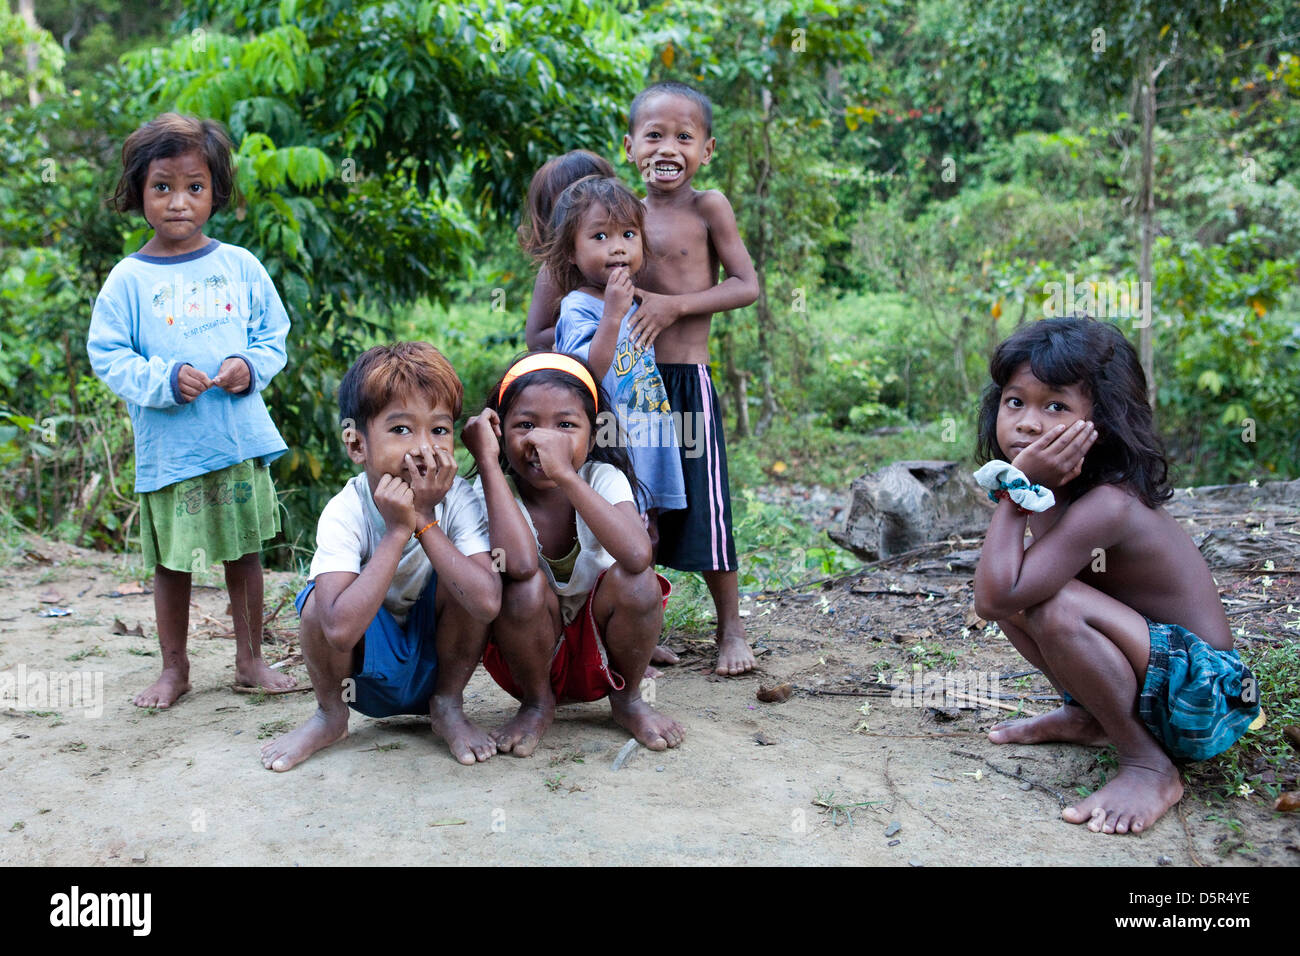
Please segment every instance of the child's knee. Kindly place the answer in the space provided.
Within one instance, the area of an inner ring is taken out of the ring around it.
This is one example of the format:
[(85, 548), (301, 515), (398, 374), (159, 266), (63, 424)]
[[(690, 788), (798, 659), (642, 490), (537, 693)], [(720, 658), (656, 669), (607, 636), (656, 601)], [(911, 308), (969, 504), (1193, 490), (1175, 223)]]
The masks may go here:
[(547, 598), (551, 591), (544, 572), (539, 569), (534, 574), (522, 580), (507, 580), (503, 582), (500, 617), (511, 622), (536, 621), (546, 610)]
[(309, 647), (325, 647), (334, 650), (326, 636), (318, 610), (315, 591), (307, 596), (300, 612), (299, 631), (300, 641), (305, 654)]
[(1025, 609), (1023, 616), (1026, 628), (1037, 639), (1053, 639), (1068, 638), (1077, 632), (1082, 622), (1081, 610), (1065, 589), (1039, 604)]
[(606, 571), (606, 576), (613, 588), (614, 603), (618, 608), (632, 613), (650, 615), (663, 613), (663, 593), (659, 585), (657, 575), (652, 566), (637, 573), (629, 573), (620, 564), (615, 564)]

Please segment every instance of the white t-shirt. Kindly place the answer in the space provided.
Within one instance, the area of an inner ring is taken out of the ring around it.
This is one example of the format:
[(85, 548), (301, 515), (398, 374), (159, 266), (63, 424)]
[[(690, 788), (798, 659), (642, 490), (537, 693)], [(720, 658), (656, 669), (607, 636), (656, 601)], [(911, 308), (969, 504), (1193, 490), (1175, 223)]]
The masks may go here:
[[(358, 574), (371, 559), (387, 528), (373, 500), (366, 476), (363, 472), (349, 480), (342, 491), (331, 499), (322, 512), (317, 528), (317, 548), (311, 564), (309, 581), (327, 572), (347, 572)], [(482, 498), (468, 482), (457, 475), (445, 497), (435, 508), (435, 515), (442, 530), (461, 553), (468, 556), (490, 551), (487, 514)], [(421, 543), (412, 537), (405, 545), (383, 605), (399, 623), (404, 623), (410, 608), (419, 598), (427, 585), (433, 569)]]
[[(578, 513), (575, 517), (580, 550), (568, 582), (562, 585), (557, 582), (538, 541), (539, 563), (559, 600), (563, 624), (569, 624), (580, 613), (600, 574), (615, 563), (615, 559), (608, 553)], [(603, 498), (612, 505), (626, 501), (636, 503), (630, 485), (623, 473), (608, 463), (588, 461), (578, 471), (578, 475)], [(516, 500), (536, 541), (537, 533), (527, 508), (516, 494)], [(482, 498), (481, 478), (476, 480), (474, 490)]]

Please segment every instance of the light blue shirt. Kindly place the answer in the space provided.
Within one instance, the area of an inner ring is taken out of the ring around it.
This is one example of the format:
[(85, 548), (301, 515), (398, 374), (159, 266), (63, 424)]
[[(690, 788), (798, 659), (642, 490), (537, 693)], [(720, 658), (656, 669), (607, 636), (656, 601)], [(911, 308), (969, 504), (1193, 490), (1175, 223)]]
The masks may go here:
[[(601, 382), (626, 433), (628, 452), (637, 478), (647, 488), (648, 501), (638, 494), (638, 506), (643, 512), (653, 507), (664, 511), (686, 508), (686, 498), (679, 446), (680, 415), (672, 416), (662, 378), (655, 362), (653, 346), (640, 350), (632, 344), (628, 331), (630, 321), (637, 307), (635, 302), (621, 321), (612, 362)], [(603, 299), (575, 290), (563, 298), (556, 327), (555, 350), (586, 359), (604, 309)]]
[[(260, 392), (285, 365), (289, 319), (272, 281), (260, 262), (245, 249), (212, 240), (203, 249), (176, 257), (155, 257), (135, 253), (114, 266), (94, 304), (87, 348), (92, 369), (128, 406), (135, 436), (136, 492), (146, 493), (253, 458), (267, 464), (288, 450), (268, 413)], [(177, 381), (182, 366), (188, 364), (214, 378), (227, 357), (240, 357), (250, 369), (250, 389), (236, 396), (214, 386), (187, 404), (179, 393)]]

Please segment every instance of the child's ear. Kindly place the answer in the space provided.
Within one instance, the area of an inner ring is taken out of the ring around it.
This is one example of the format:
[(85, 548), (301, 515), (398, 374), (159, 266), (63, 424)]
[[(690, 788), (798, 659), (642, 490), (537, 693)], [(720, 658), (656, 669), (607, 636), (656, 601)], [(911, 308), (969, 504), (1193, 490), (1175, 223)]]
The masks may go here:
[(630, 162), (635, 162), (631, 153), (632, 143), (631, 135), (625, 134), (623, 138), (623, 148), (626, 159)]
[(716, 138), (711, 136), (704, 146), (703, 154), (702, 165), (707, 165), (709, 162), (716, 146)]
[(366, 454), (365, 437), (362, 431), (354, 426), (348, 425), (342, 433), (346, 451), (353, 464), (364, 465), (366, 461)]

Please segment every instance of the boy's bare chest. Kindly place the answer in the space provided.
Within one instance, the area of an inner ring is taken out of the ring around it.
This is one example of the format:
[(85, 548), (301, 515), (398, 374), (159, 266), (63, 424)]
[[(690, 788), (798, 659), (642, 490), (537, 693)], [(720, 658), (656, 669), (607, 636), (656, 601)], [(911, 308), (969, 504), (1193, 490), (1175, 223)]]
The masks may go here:
[(647, 214), (646, 220), (647, 252), (643, 277), (639, 281), (650, 291), (673, 294), (701, 291), (716, 284), (718, 267), (716, 255), (711, 243), (707, 225), (701, 216), (684, 212)]

